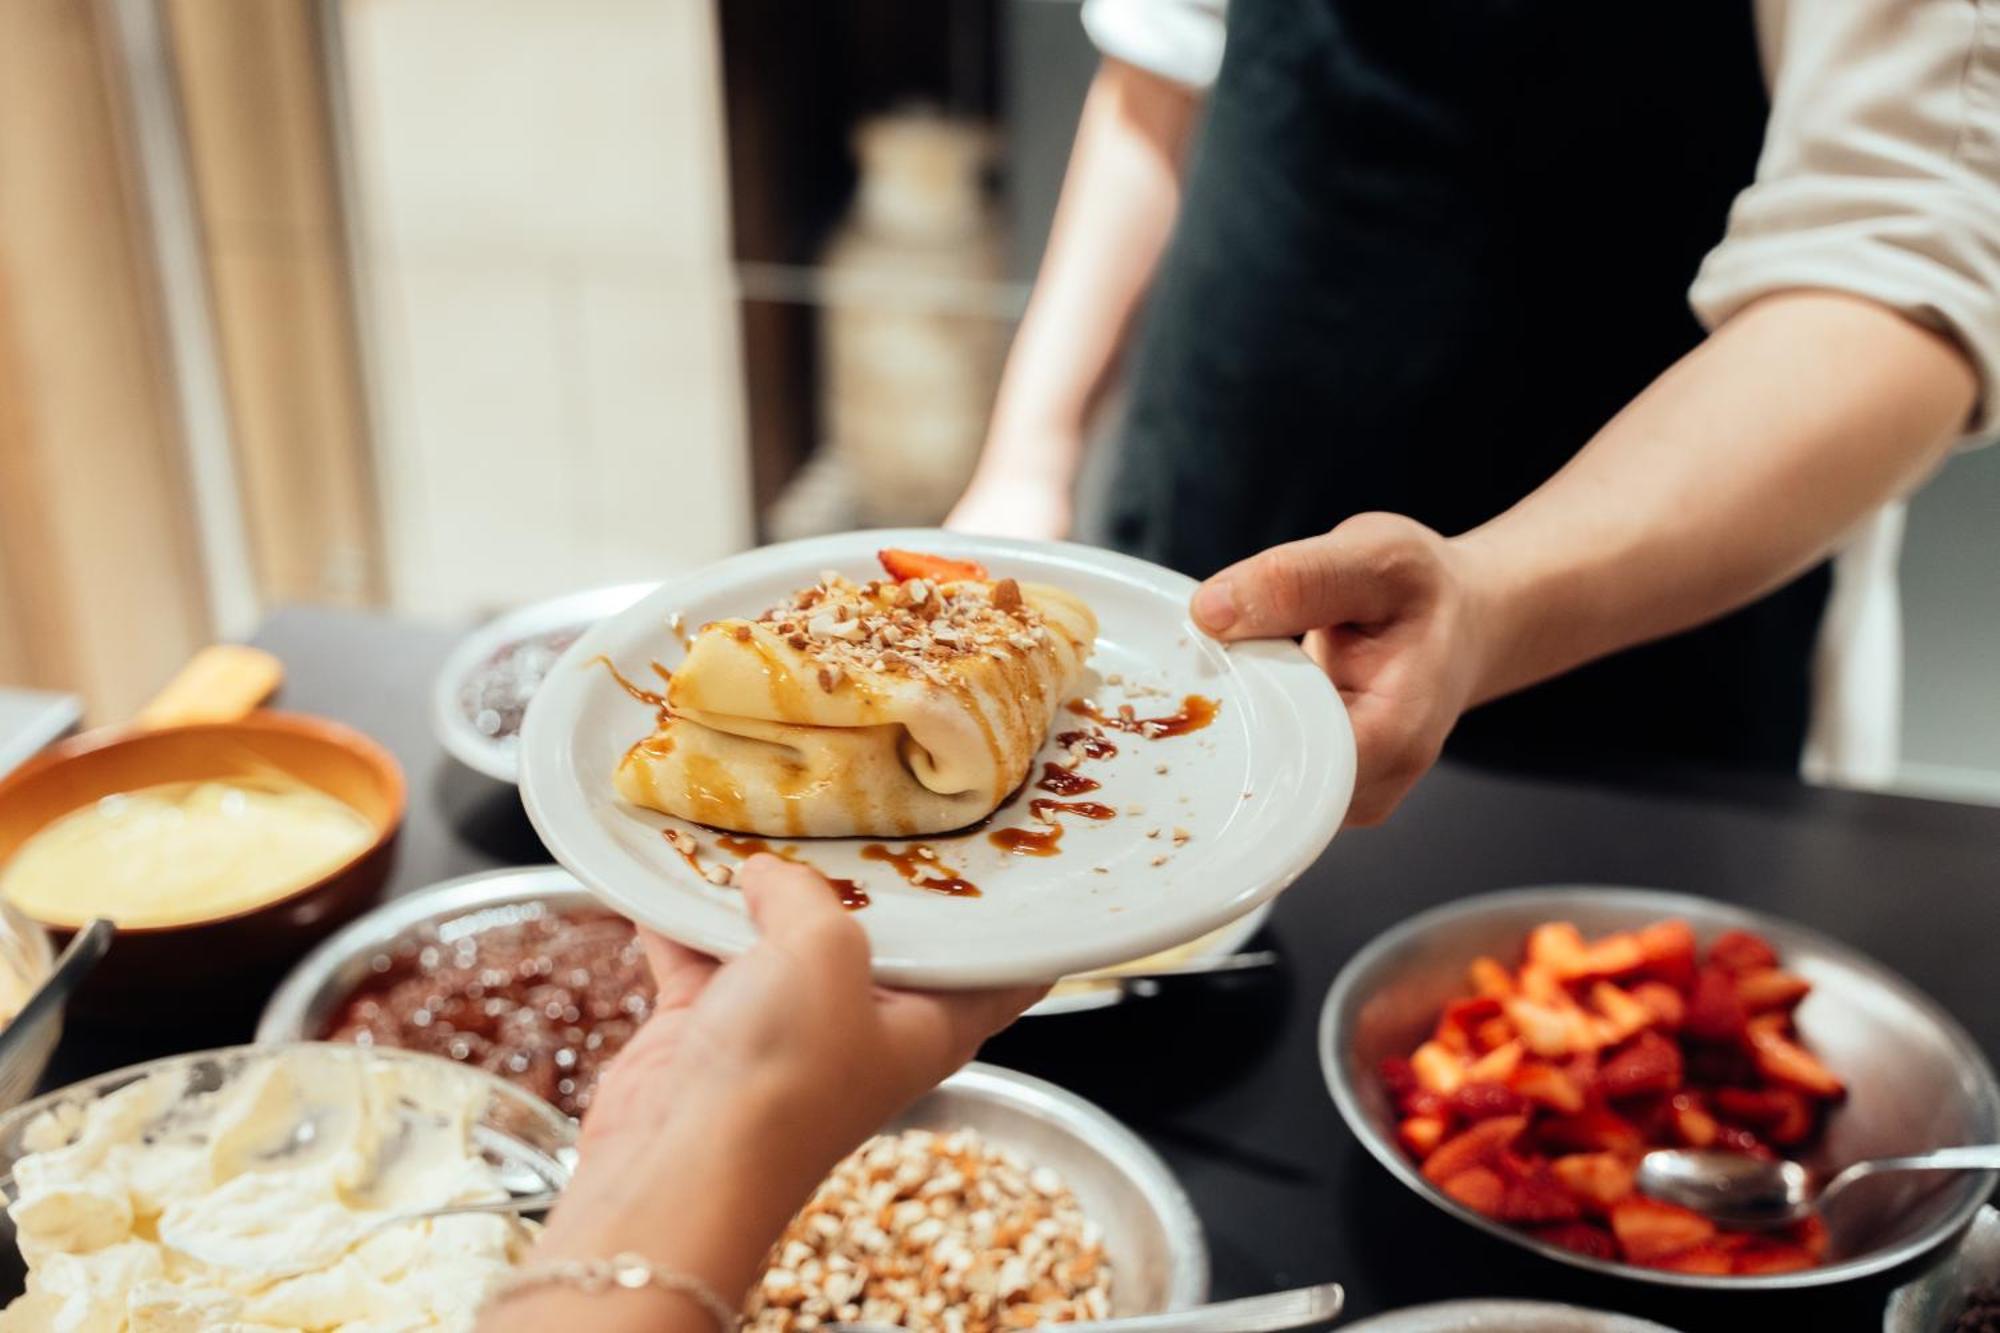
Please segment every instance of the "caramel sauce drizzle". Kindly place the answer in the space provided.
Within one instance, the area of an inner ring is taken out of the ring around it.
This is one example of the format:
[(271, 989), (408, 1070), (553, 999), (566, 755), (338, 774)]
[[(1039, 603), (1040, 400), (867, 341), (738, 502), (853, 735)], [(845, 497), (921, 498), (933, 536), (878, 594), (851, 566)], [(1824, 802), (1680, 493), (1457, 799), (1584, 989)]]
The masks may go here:
[(1043, 828), (1007, 828), (988, 834), (989, 841), (1010, 854), (1041, 857), (1058, 855), (1064, 830), (1057, 819), (1064, 813), (1095, 821), (1112, 819), (1116, 813), (1112, 808), (1095, 802), (1069, 802), (1037, 797), (1029, 802), (1032, 816), (1043, 823)]
[(662, 691), (647, 690), (623, 675), (607, 656), (600, 654), (589, 661), (604, 666), (623, 691), (635, 700), (657, 710), (658, 721), (663, 727), (671, 718), (670, 706), (664, 690), (671, 682), (671, 671), (655, 660), (650, 665), (662, 683)]
[(899, 852), (879, 843), (870, 843), (861, 848), (860, 855), (864, 860), (877, 861), (888, 865), (908, 883), (918, 888), (950, 896), (980, 896), (979, 888), (963, 878), (939, 860), (936, 850), (927, 843), (912, 843)]
[(1104, 714), (1093, 701), (1085, 699), (1071, 700), (1067, 707), (1071, 713), (1088, 718), (1102, 726), (1152, 739), (1162, 739), (1186, 734), (1203, 729), (1212, 723), (1221, 707), (1216, 700), (1197, 695), (1186, 695), (1178, 712), (1157, 718), (1138, 718), (1132, 705), (1120, 705), (1113, 716)]
[(717, 838), (719, 848), (744, 860), (758, 854), (769, 854), (820, 872), (835, 891), (843, 908), (852, 911), (867, 907), (872, 899), (856, 880), (827, 876), (796, 855), (796, 847), (774, 848), (762, 839), (721, 833)]
[[(1118, 749), (1116, 745), (1095, 728), (1066, 731), (1058, 734), (1055, 738), (1056, 743), (1066, 749), (1075, 747), (1083, 757), (1091, 759), (1108, 759), (1117, 755)], [(1074, 712), (1076, 705), (1072, 702), (1071, 708)]]
[(1065, 769), (1054, 763), (1045, 763), (1043, 776), (1034, 786), (1058, 796), (1075, 796), (1099, 789), (1102, 784), (1072, 769)]

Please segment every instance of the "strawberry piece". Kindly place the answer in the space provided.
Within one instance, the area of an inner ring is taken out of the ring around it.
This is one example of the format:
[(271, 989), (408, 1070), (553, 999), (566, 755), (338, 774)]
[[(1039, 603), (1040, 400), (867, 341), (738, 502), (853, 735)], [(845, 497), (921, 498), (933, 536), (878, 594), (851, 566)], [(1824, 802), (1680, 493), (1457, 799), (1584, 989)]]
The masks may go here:
[(1643, 959), (1642, 969), (1649, 976), (1678, 989), (1686, 989), (1693, 979), (1696, 962), (1696, 939), (1690, 926), (1684, 921), (1668, 920), (1649, 925), (1638, 931), (1635, 936)]
[(1608, 1099), (1648, 1094), (1672, 1093), (1680, 1088), (1683, 1077), (1683, 1061), (1678, 1046), (1655, 1032), (1645, 1031), (1608, 1059), (1599, 1070), (1595, 1083), (1597, 1090)]
[(1765, 1160), (1777, 1160), (1778, 1154), (1753, 1131), (1743, 1127), (1720, 1123), (1714, 1147), (1755, 1157)]
[(1703, 1148), (1715, 1145), (1721, 1126), (1696, 1095), (1685, 1092), (1674, 1094), (1670, 1102), (1673, 1131), (1679, 1142), (1688, 1147)]
[(963, 580), (986, 580), (988, 571), (977, 562), (947, 558), (934, 554), (889, 548), (878, 551), (878, 560), (887, 574), (898, 582), (920, 578), (935, 583), (948, 583)]
[(1517, 974), (1515, 996), (1545, 1006), (1558, 1007), (1573, 1002), (1563, 982), (1554, 969), (1546, 965), (1531, 962), (1524, 965)]
[(1446, 1006), (1435, 1027), (1433, 1039), (1447, 1048), (1461, 1053), (1470, 1054), (1474, 1048), (1472, 1030), (1481, 1023), (1499, 1016), (1501, 1012), (1500, 1001), (1482, 996), (1452, 1002)]
[(1441, 1116), (1418, 1115), (1405, 1117), (1398, 1125), (1398, 1137), (1408, 1151), (1419, 1160), (1426, 1158), (1441, 1144), (1449, 1130), (1449, 1122)]
[(1817, 1262), (1824, 1260), (1828, 1247), (1828, 1234), (1824, 1222), (1816, 1216), (1809, 1216), (1790, 1228), (1788, 1239), (1802, 1249)]
[(1768, 942), (1751, 932), (1740, 930), (1730, 930), (1719, 935), (1708, 947), (1708, 964), (1736, 974), (1777, 967), (1778, 959), (1776, 952)]
[(1701, 1040), (1721, 1043), (1738, 1041), (1746, 1031), (1748, 1015), (1736, 990), (1733, 975), (1711, 964), (1697, 972), (1688, 1001), (1682, 1029), (1687, 1035)]
[(1630, 993), (1607, 981), (1597, 981), (1590, 990), (1590, 1003), (1604, 1021), (1599, 1030), (1609, 1044), (1620, 1042), (1652, 1026), (1654, 1019), (1653, 1011)]
[(1414, 1069), (1408, 1059), (1398, 1056), (1384, 1057), (1378, 1066), (1378, 1076), (1391, 1097), (1399, 1099), (1419, 1086)]
[(1728, 1118), (1757, 1130), (1764, 1139), (1775, 1145), (1794, 1145), (1808, 1140), (1817, 1124), (1813, 1105), (1803, 1094), (1792, 1088), (1745, 1089), (1725, 1087), (1716, 1090), (1713, 1097), (1717, 1111)]
[(1691, 1210), (1636, 1194), (1615, 1205), (1610, 1211), (1610, 1224), (1625, 1257), (1635, 1263), (1657, 1265), (1661, 1260), (1687, 1251), (1715, 1237), (1716, 1227), (1712, 1222)]
[(1748, 1013), (1755, 1014), (1774, 1009), (1788, 1009), (1797, 1005), (1811, 990), (1811, 983), (1799, 976), (1776, 968), (1768, 968), (1738, 974), (1735, 985), (1739, 999)]
[(1580, 1203), (1545, 1166), (1517, 1175), (1508, 1181), (1496, 1214), (1503, 1220), (1515, 1223), (1549, 1223), (1577, 1220), (1581, 1215)]
[(1734, 1255), (1729, 1248), (1711, 1241), (1701, 1243), (1684, 1250), (1640, 1262), (1649, 1266), (1678, 1272), (1708, 1275), (1724, 1275), (1734, 1271)]
[(1548, 922), (1536, 927), (1531, 931), (1526, 944), (1526, 955), (1528, 964), (1545, 968), (1557, 978), (1565, 979), (1584, 975), (1586, 946), (1580, 931), (1574, 924), (1567, 922)]
[(1447, 1195), (1470, 1209), (1485, 1215), (1498, 1217), (1507, 1191), (1506, 1184), (1497, 1172), (1485, 1166), (1473, 1166), (1457, 1173), (1442, 1182), (1440, 1187)]
[(1476, 1050), (1486, 1053), (1510, 1044), (1520, 1046), (1512, 1023), (1503, 1015), (1483, 1021), (1473, 1031), (1473, 1044)]
[(1600, 1226), (1585, 1221), (1574, 1221), (1529, 1229), (1537, 1239), (1587, 1256), (1603, 1260), (1614, 1260), (1619, 1256), (1616, 1243), (1610, 1234)]
[(1468, 982), (1477, 994), (1497, 1000), (1507, 998), (1513, 994), (1515, 989), (1513, 979), (1505, 966), (1492, 957), (1482, 956), (1474, 960), (1468, 967)]
[(1752, 1238), (1733, 1253), (1731, 1271), (1740, 1275), (1757, 1275), (1798, 1271), (1816, 1266), (1816, 1259), (1804, 1249), (1798, 1246), (1761, 1238)]
[(1586, 948), (1582, 964), (1584, 971), (1578, 975), (1604, 977), (1624, 974), (1638, 970), (1646, 961), (1643, 948), (1635, 933), (1619, 933), (1601, 939)]
[(1645, 1142), (1640, 1130), (1623, 1117), (1603, 1107), (1588, 1107), (1575, 1115), (1548, 1117), (1537, 1126), (1535, 1140), (1553, 1154), (1580, 1152), (1609, 1152), (1635, 1156), (1644, 1150)]
[(1766, 1078), (1823, 1099), (1836, 1100), (1845, 1096), (1845, 1085), (1813, 1056), (1786, 1035), (1788, 1016), (1782, 1013), (1765, 1013), (1748, 1020), (1746, 1036), (1758, 1069)]
[(1523, 1115), (1488, 1118), (1472, 1125), (1444, 1142), (1423, 1162), (1422, 1174), (1433, 1183), (1440, 1183), (1472, 1167), (1490, 1165), (1527, 1129), (1528, 1117)]
[(1524, 1060), (1509, 1081), (1509, 1087), (1531, 1101), (1564, 1114), (1573, 1114), (1581, 1111), (1586, 1103), (1583, 1089), (1560, 1069), (1541, 1061)]
[(1526, 1099), (1519, 1093), (1499, 1082), (1476, 1082), (1468, 1081), (1448, 1098), (1448, 1105), (1452, 1113), (1468, 1123), (1502, 1116), (1522, 1116), (1528, 1109)]
[(1526, 1050), (1520, 1040), (1511, 1040), (1492, 1048), (1472, 1062), (1467, 1069), (1467, 1083), (1494, 1083), (1506, 1085), (1520, 1065)]
[(1635, 984), (1630, 991), (1632, 998), (1645, 1007), (1651, 1017), (1652, 1025), (1668, 1032), (1679, 1031), (1686, 1016), (1687, 1001), (1678, 989), (1662, 981), (1648, 980)]
[(1629, 1159), (1610, 1153), (1578, 1153), (1555, 1158), (1550, 1165), (1554, 1176), (1570, 1194), (1581, 1202), (1601, 1210), (1608, 1210), (1633, 1194), (1636, 1167)]
[(1737, 1045), (1719, 1045), (1691, 1040), (1683, 1045), (1686, 1083), (1707, 1086), (1751, 1086), (1762, 1082), (1750, 1053)]
[(1464, 1081), (1467, 1061), (1464, 1054), (1452, 1051), (1436, 1041), (1422, 1043), (1411, 1055), (1410, 1063), (1421, 1088), (1449, 1097)]

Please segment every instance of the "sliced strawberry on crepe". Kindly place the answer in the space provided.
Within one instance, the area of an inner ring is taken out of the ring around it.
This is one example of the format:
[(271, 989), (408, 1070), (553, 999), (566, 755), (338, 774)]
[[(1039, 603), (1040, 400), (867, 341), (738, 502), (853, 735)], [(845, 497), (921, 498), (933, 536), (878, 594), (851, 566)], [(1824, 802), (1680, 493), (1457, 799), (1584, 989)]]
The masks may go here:
[(890, 548), (878, 550), (878, 560), (887, 574), (898, 582), (914, 579), (923, 579), (935, 584), (972, 580), (987, 580), (988, 571), (977, 562), (954, 559), (934, 554)]

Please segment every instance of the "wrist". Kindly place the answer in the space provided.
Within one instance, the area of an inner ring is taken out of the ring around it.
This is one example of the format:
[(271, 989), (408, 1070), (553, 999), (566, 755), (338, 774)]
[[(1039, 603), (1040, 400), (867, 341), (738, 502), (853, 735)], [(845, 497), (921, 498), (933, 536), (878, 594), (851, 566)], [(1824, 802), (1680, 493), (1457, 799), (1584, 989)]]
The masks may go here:
[(757, 1279), (772, 1243), (832, 1165), (801, 1149), (779, 1101), (748, 1081), (723, 1097), (681, 1101), (663, 1123), (585, 1139), (583, 1161), (536, 1248), (539, 1259), (600, 1258), (628, 1251), (709, 1284), (726, 1299), (735, 1300)]
[(1483, 527), (1447, 540), (1446, 547), (1462, 603), (1462, 649), (1468, 668), (1469, 691), (1464, 707), (1475, 706), (1516, 689), (1520, 648), (1526, 632), (1519, 619), (1526, 600), (1519, 594), (1519, 573), (1512, 567), (1511, 553)]

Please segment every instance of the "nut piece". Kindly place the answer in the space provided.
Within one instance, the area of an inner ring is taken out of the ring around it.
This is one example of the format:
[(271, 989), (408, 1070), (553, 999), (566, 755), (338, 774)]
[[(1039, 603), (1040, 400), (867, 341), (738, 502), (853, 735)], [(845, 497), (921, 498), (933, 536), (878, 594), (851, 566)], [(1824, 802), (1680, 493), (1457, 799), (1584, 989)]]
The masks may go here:
[(717, 864), (712, 864), (702, 869), (703, 877), (711, 884), (719, 887), (729, 885), (733, 877), (731, 869), (725, 865)]
[(992, 605), (998, 610), (1005, 612), (1011, 612), (1019, 609), (1023, 603), (1021, 592), (1018, 584), (1012, 577), (1000, 579), (994, 584), (991, 596)]

